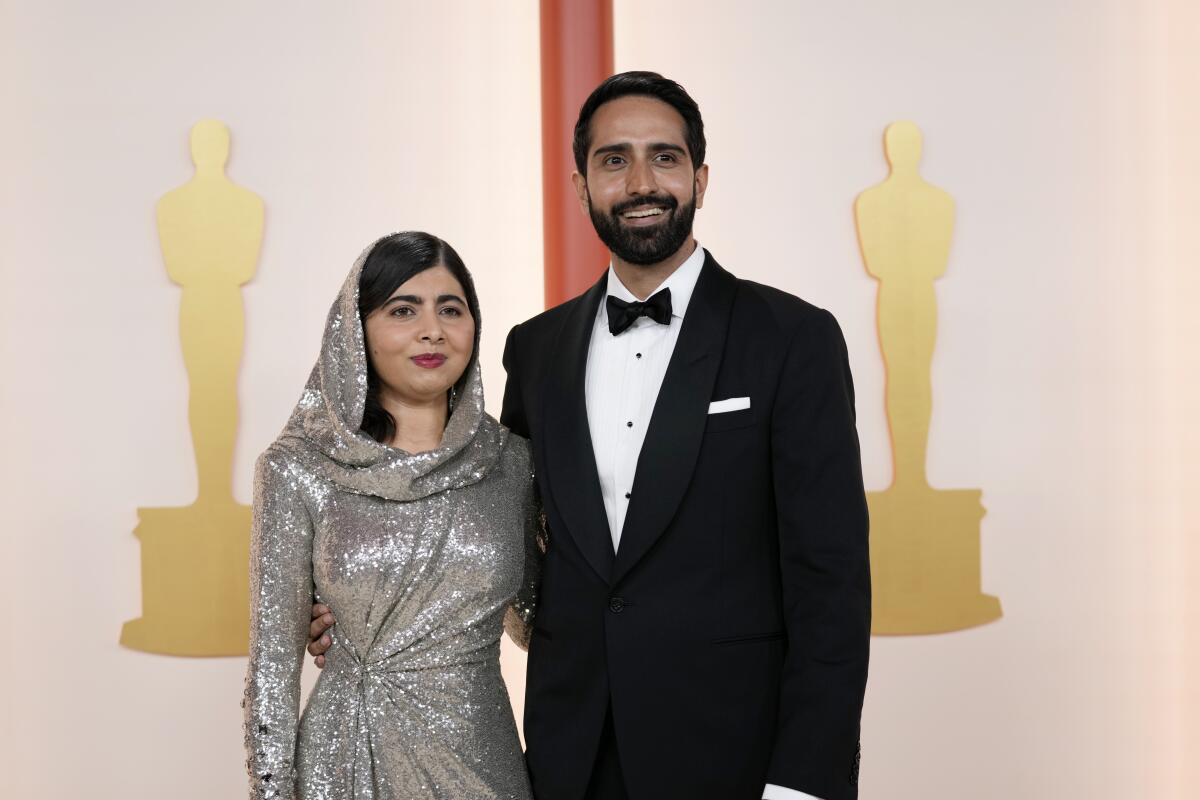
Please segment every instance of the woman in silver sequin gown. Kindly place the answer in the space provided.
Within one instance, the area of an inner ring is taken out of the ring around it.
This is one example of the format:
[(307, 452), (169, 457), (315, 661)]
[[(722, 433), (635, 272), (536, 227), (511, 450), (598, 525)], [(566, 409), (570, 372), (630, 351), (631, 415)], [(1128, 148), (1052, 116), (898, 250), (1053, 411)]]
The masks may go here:
[[(251, 642), (244, 705), (251, 797), (310, 800), (530, 798), (518, 735), (497, 658), (503, 628), (524, 646), (532, 616), (542, 541), (536, 514), (529, 447), (485, 413), (477, 357), (479, 312), (473, 284), (453, 249), (428, 234), (406, 233), (383, 238), (358, 259), (328, 317), (319, 360), (284, 431), (259, 459), (256, 470), (251, 563)], [(326, 664), (301, 718), (299, 712), (300, 679), (314, 597), (333, 611), (338, 621)]]

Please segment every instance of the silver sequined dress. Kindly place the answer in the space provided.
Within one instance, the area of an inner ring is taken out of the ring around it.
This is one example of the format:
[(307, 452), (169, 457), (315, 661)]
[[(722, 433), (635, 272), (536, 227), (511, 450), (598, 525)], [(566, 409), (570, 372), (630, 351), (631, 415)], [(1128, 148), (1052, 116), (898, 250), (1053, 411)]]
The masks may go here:
[[(438, 450), (415, 455), (381, 445), (360, 432), (366, 386), (366, 364), (356, 298), (361, 257), (329, 315), (320, 359), (283, 434), (259, 459), (256, 471), (251, 566), (251, 641), (244, 704), (251, 797), (311, 800), (530, 798), (529, 784), (498, 657), (503, 627), (524, 645), (534, 606), (540, 545), (528, 444), (484, 413), (478, 366), (471, 366)], [(300, 718), (300, 679), (314, 597), (331, 608), (337, 619), (326, 665)]]

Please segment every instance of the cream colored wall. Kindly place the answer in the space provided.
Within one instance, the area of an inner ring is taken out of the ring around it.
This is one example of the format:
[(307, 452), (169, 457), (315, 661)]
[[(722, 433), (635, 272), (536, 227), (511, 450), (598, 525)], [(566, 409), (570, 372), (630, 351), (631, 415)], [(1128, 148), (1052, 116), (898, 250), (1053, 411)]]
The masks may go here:
[(1157, 88), (1156, 189), (1158, 220), (1155, 239), (1161, 245), (1156, 257), (1170, 266), (1156, 283), (1159, 308), (1163, 310), (1156, 329), (1160, 385), (1157, 392), (1161, 404), (1156, 451), (1161, 454), (1155, 470), (1166, 486), (1167, 528), (1174, 538), (1172, 565), (1166, 580), (1171, 587), (1176, 635), (1174, 664), (1169, 673), (1169, 691), (1173, 698), (1170, 755), (1175, 765), (1174, 797), (1191, 796), (1200, 782), (1200, 656), (1200, 542), (1197, 535), (1195, 488), (1200, 478), (1200, 346), (1200, 315), (1194, 311), (1200, 288), (1200, 150), (1195, 146), (1200, 123), (1200, 94), (1195, 76), (1200, 73), (1200, 7), (1188, 0), (1173, 0), (1159, 8), (1154, 20), (1159, 43), (1153, 59)]
[[(858, 259), (850, 208), (855, 193), (883, 178), (882, 127), (908, 117), (926, 129), (925, 176), (957, 197), (959, 218), (949, 272), (939, 286), (942, 338), (936, 358), (930, 477), (935, 486), (984, 489), (984, 590), (1002, 597), (1006, 618), (984, 629), (928, 638), (876, 639), (864, 727), (864, 798), (1185, 798), (1197, 784), (1197, 649), (1196, 528), (1182, 499), (1198, 479), (1196, 295), (1197, 238), (1195, 75), (1200, 39), (1183, 3), (1079, 0), (1045, 2), (635, 3), (615, 0), (616, 68), (654, 68), (681, 80), (699, 99), (708, 122), (712, 179), (697, 235), (729, 269), (800, 294), (839, 316), (852, 352), (868, 486), (889, 481), (881, 363), (873, 331), (874, 287)], [(239, 697), (243, 660), (176, 660), (119, 649), (119, 624), (140, 610), (135, 507), (188, 503), (195, 486), (186, 423), (186, 385), (175, 333), (178, 292), (164, 274), (153, 227), (153, 201), (190, 175), (185, 135), (197, 118), (214, 115), (233, 129), (232, 179), (265, 197), (268, 228), (257, 280), (245, 289), (247, 326), (236, 494), (247, 501), (252, 460), (280, 428), (314, 359), (323, 315), (353, 256), (374, 236), (399, 228), (426, 228), (452, 241), (475, 272), (485, 308), (484, 367), (493, 409), (500, 403), (503, 332), (541, 307), (537, 6), (535, 2), (70, 3), (0, 3), (0, 153), (0, 435), (7, 644), (0, 666), (0, 763), (7, 798), (228, 797), (243, 792)], [(516, 690), (521, 660), (507, 654)]]

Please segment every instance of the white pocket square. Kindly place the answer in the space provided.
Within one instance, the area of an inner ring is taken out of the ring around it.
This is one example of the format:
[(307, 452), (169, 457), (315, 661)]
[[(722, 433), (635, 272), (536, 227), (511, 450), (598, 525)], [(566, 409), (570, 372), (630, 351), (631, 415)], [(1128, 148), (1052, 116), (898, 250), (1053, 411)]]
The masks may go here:
[(708, 414), (714, 414), (730, 412), (740, 410), (749, 409), (751, 405), (750, 397), (740, 397), (710, 402)]

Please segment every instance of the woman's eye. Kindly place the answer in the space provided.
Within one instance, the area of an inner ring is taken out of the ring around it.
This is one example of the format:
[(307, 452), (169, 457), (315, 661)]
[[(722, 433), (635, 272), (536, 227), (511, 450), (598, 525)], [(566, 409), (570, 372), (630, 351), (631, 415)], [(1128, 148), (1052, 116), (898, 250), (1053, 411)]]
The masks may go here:
[(416, 312), (409, 306), (399, 306), (392, 310), (391, 315), (398, 317), (410, 316)]
[(446, 306), (441, 309), (441, 314), (453, 317), (458, 317), (462, 314), (461, 310), (456, 307), (452, 306)]

